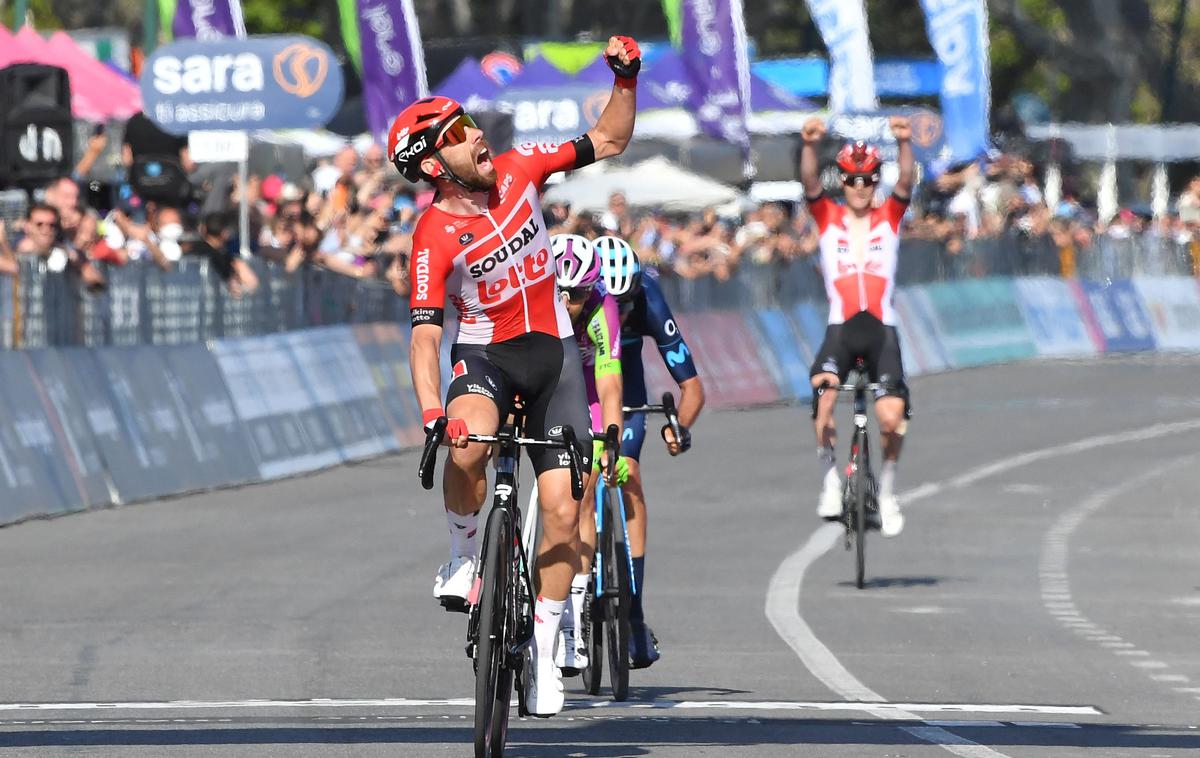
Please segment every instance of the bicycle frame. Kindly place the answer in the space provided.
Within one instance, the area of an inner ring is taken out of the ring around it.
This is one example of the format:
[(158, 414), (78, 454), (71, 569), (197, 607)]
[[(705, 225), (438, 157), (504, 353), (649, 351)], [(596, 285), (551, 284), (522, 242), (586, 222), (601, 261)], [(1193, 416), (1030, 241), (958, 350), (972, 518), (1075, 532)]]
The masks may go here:
[[(610, 489), (601, 480), (595, 488), (595, 500), (597, 543), (601, 542), (599, 535), (603, 534), (606, 524), (605, 517), (608, 501), (606, 492)], [(603, 556), (602, 551), (597, 550), (594, 557), (596, 582), (594, 597), (599, 599), (605, 596), (605, 592), (610, 590), (602, 585), (604, 573)], [(616, 495), (616, 510), (620, 515), (620, 526), (624, 539), (624, 544), (629, 546), (629, 535), (623, 495), (623, 491), (617, 487), (612, 487)], [(626, 549), (626, 555), (629, 567), (631, 590), (633, 594), (637, 594), (636, 580), (633, 569), (632, 551)]]

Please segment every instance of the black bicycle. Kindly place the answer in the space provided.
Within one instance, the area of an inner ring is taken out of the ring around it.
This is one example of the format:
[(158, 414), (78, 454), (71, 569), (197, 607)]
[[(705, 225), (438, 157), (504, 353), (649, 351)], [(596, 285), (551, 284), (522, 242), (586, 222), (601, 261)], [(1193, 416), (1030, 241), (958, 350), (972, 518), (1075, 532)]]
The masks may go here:
[[(516, 684), (519, 716), (529, 716), (521, 683), (525, 651), (532, 639), (534, 627), (533, 610), (535, 596), (531, 574), (531, 561), (520, 535), (521, 516), (518, 501), (520, 448), (563, 448), (569, 457), (573, 498), (580, 499), (584, 491), (582, 465), (577, 439), (571, 425), (562, 427), (562, 440), (524, 438), (519, 413), (511, 424), (504, 425), (496, 435), (468, 435), (468, 441), (497, 446), (493, 505), (486, 522), (479, 571), (470, 601), (466, 653), (474, 662), (476, 678), (474, 734), (476, 758), (502, 758), (506, 741), (511, 694)], [(418, 470), (423, 488), (432, 489), (438, 448), (444, 440), (447, 418), (439, 418), (428, 432)]]
[[(867, 394), (884, 389), (884, 385), (868, 382), (861, 360), (856, 367), (856, 378), (854, 383), (839, 385), (835, 389), (853, 392), (853, 412), (854, 428), (843, 490), (843, 509), (839, 520), (845, 527), (845, 550), (855, 549), (855, 582), (858, 589), (864, 588), (865, 572), (866, 532), (871, 529), (879, 530), (879, 518), (876, 481), (871, 467), (869, 451), (870, 447), (867, 429)], [(813, 400), (813, 414), (815, 419), (818, 398), (830, 387), (824, 384), (816, 389)]]

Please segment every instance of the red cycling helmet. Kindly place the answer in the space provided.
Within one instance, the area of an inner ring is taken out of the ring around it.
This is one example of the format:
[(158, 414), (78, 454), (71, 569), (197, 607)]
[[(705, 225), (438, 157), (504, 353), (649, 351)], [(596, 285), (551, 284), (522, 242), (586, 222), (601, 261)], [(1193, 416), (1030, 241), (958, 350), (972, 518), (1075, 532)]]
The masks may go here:
[(878, 173), (882, 162), (881, 153), (875, 148), (864, 141), (860, 140), (845, 145), (837, 155), (836, 162), (841, 172), (846, 175), (874, 175)]
[(406, 108), (394, 119), (389, 132), (387, 150), (389, 157), (400, 173), (409, 181), (414, 183), (421, 179), (432, 179), (421, 170), (420, 165), (423, 159), (435, 153), (443, 140), (454, 145), (466, 138), (461, 128), (452, 129), (460, 119), (470, 126), (474, 125), (460, 103), (450, 98), (439, 96), (431, 96), (417, 101)]

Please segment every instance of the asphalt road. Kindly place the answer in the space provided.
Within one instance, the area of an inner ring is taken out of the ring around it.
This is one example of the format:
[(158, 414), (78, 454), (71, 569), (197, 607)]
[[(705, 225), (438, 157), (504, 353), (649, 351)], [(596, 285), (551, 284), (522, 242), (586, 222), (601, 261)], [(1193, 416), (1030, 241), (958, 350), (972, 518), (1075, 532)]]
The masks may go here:
[[(1200, 358), (1141, 357), (1004, 366), (922, 378), (914, 381), (916, 411), (899, 480), (909, 522), (902, 537), (869, 541), (867, 590), (852, 587), (852, 561), (835, 530), (814, 517), (816, 477), (811, 432), (802, 409), (784, 408), (708, 414), (697, 427), (695, 451), (675, 461), (656, 448), (647, 458), (652, 523), (646, 611), (665, 651), (661, 663), (633, 674), (632, 702), (622, 707), (584, 696), (576, 679), (570, 709), (555, 719), (515, 721), (509, 738), (512, 756), (946, 756), (1029, 758), (1200, 755), (1200, 511), (1196, 504), (1200, 439)], [(447, 548), (438, 501), (415, 484), (415, 455), (405, 455), (286, 481), (0, 528), (0, 756), (468, 756), (473, 675), (462, 649), (466, 617), (442, 612), (429, 596), (432, 577)]]

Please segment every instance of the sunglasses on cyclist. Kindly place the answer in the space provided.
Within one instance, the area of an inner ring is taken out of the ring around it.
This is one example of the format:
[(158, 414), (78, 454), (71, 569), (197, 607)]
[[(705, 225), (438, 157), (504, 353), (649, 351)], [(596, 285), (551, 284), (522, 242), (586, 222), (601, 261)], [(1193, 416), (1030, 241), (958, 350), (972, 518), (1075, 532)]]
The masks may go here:
[(845, 186), (852, 187), (873, 187), (878, 183), (879, 179), (878, 174), (842, 174), (842, 182)]
[(561, 291), (566, 294), (569, 301), (577, 304), (586, 301), (593, 291), (593, 287), (589, 285), (580, 287), (564, 288)]
[(478, 129), (478, 127), (472, 118), (468, 115), (464, 113), (459, 115), (444, 127), (436, 143), (436, 147), (440, 148), (444, 145), (456, 145), (465, 142), (467, 138), (467, 128)]

